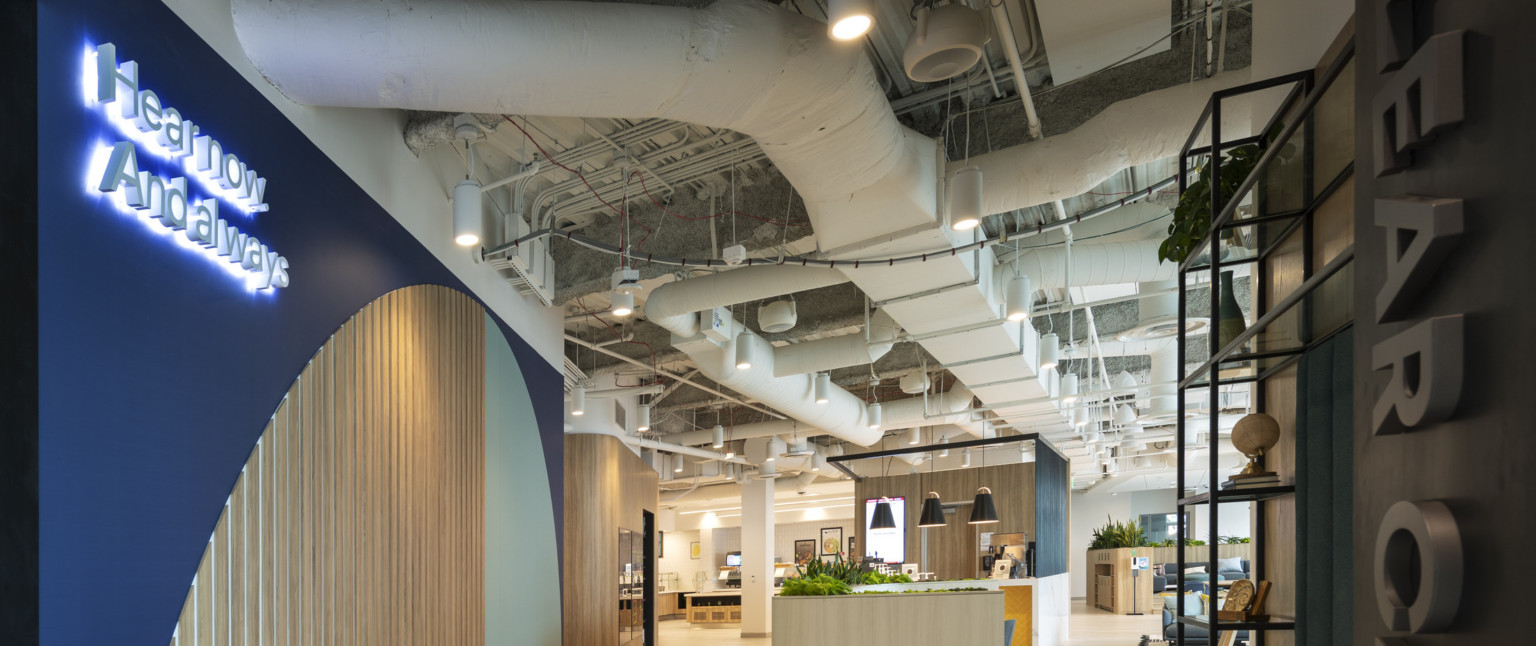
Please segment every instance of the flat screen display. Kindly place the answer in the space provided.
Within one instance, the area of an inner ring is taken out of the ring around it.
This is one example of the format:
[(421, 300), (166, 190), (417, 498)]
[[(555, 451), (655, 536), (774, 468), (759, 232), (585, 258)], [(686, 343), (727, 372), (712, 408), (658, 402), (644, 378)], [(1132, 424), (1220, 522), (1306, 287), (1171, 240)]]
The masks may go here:
[[(887, 563), (905, 563), (905, 520), (904, 497), (895, 497), (883, 499), (890, 503), (896, 527), (891, 529), (870, 529), (865, 532), (866, 538), (863, 548), (865, 556)], [(882, 498), (872, 498), (865, 501), (865, 520), (872, 518), (875, 506)]]
[(726, 566), (741, 566), (741, 553), (728, 553), (726, 556)]

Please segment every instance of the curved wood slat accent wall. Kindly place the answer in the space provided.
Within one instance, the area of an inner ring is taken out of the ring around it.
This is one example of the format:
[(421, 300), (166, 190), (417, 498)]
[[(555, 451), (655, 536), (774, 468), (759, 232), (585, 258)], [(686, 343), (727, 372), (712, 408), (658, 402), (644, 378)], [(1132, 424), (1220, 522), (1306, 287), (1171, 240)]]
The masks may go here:
[(479, 305), (458, 291), (436, 286), (416, 286), (395, 291), (366, 306), (338, 330), (311, 359), (277, 409), (236, 482), (197, 570), (171, 642), (173, 646), (247, 645), (328, 643), (477, 645), (484, 643), (484, 313)]

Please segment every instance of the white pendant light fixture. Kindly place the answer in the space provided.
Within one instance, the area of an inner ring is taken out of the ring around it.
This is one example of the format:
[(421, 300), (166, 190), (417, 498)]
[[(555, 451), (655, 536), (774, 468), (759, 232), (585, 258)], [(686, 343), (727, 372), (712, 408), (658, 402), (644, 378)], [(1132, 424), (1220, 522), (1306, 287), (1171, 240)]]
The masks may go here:
[(859, 38), (869, 31), (872, 25), (874, 15), (872, 3), (868, 0), (828, 0), (827, 6), (828, 26), (828, 34), (833, 40), (845, 41)]
[(649, 431), (651, 427), (651, 408), (649, 404), (640, 404), (638, 408), (637, 419), (637, 430), (641, 432)]
[(951, 229), (957, 231), (967, 231), (975, 228), (980, 224), (982, 196), (982, 172), (979, 166), (967, 166), (957, 171), (950, 182), (949, 211)]
[(611, 313), (617, 317), (626, 317), (632, 314), (634, 310), (634, 297), (632, 293), (616, 291), (612, 293), (611, 304)]
[(725, 448), (724, 454), (726, 459), (732, 459), (736, 457), (735, 444), (728, 442)]
[(736, 368), (739, 370), (748, 370), (753, 367), (754, 350), (753, 346), (754, 336), (744, 328), (738, 335), (735, 342), (735, 348)]
[(712, 448), (719, 449), (725, 446), (725, 428), (721, 425), (716, 425), (712, 430), (713, 439)]
[(1049, 333), (1040, 337), (1039, 346), (1039, 368), (1041, 371), (1053, 369), (1058, 365), (1059, 339), (1058, 335), (1054, 333)]
[(908, 431), (907, 443), (910, 445), (916, 445), (921, 443), (921, 427), (914, 427)]
[(824, 405), (829, 402), (831, 383), (830, 373), (824, 372), (815, 374), (814, 381), (814, 391), (815, 403)]
[(466, 179), (456, 185), (453, 192), (453, 214), (454, 240), (457, 245), (468, 247), (480, 243), (481, 191), (479, 186), (474, 180)]
[(1006, 294), (1006, 313), (1008, 321), (1022, 321), (1029, 318), (1032, 307), (1032, 293), (1030, 279), (1026, 276), (1021, 275), (1011, 279)]
[(1075, 404), (1078, 400), (1078, 376), (1074, 373), (1069, 373), (1061, 378), (1061, 382), (1062, 403), (1068, 405)]
[(778, 456), (782, 455), (786, 448), (785, 442), (776, 437), (768, 439), (767, 448), (767, 455), (764, 462), (771, 462), (776, 460)]
[(965, 448), (963, 451), (963, 458), (962, 467), (968, 468), (972, 466), (972, 462), (971, 459), (972, 453), (970, 448)]
[(941, 435), (939, 442), (943, 447), (939, 453), (939, 457), (944, 458), (949, 457), (950, 453), (949, 449), (947, 446), (948, 441), (947, 439), (947, 435)]
[(1089, 424), (1089, 411), (1086, 409), (1078, 409), (1074, 411), (1074, 422), (1075, 426), (1080, 428), (1085, 427)]
[(580, 416), (584, 415), (585, 399), (586, 390), (583, 384), (578, 383), (571, 391), (570, 410), (570, 414), (574, 416)]
[(812, 455), (811, 462), (811, 471), (818, 472), (827, 464), (825, 457), (819, 453)]
[(679, 454), (673, 454), (673, 469), (674, 473), (682, 473), (685, 466), (684, 457)]
[(868, 418), (868, 428), (873, 429), (879, 429), (882, 424), (882, 408), (880, 402), (874, 402), (868, 406), (867, 410)]
[(1133, 409), (1129, 405), (1121, 404), (1116, 407), (1114, 419), (1116, 423), (1123, 426), (1134, 423), (1136, 419), (1136, 415)]

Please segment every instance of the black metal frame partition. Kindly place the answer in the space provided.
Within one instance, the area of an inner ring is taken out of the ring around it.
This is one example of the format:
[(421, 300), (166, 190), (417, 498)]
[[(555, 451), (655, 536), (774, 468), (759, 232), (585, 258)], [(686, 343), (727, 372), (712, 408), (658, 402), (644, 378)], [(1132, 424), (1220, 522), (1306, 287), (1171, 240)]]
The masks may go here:
[(825, 458), (827, 462), (857, 483), (865, 479), (841, 463), (910, 454), (975, 447), (983, 447), (1031, 441), (1035, 442), (1036, 451), (1043, 447), (1065, 460), (1065, 456), (1046, 440), (1037, 433), (1026, 433), (1016, 435), (928, 445), (837, 456)]
[[(1209, 644), (1218, 643), (1221, 631), (1251, 630), (1256, 644), (1263, 645), (1265, 631), (1295, 629), (1295, 619), (1274, 618), (1267, 621), (1222, 621), (1216, 614), (1219, 505), (1226, 502), (1257, 502), (1295, 494), (1293, 485), (1226, 491), (1219, 489), (1219, 449), (1220, 387), (1226, 385), (1262, 382), (1294, 363), (1307, 351), (1349, 327), (1348, 323), (1314, 340), (1306, 315), (1299, 316), (1299, 344), (1281, 349), (1244, 351), (1268, 326), (1306, 300), (1311, 293), (1353, 261), (1353, 246), (1347, 247), (1327, 265), (1313, 273), (1313, 213), (1353, 174), (1352, 163), (1319, 192), (1313, 185), (1313, 110), (1354, 56), (1352, 41), (1313, 88), (1313, 72), (1308, 70), (1214, 92), (1180, 153), (1180, 195), (1184, 193), (1192, 173), (1198, 172), (1200, 157), (1207, 157), (1211, 166), (1212, 225), (1206, 237), (1197, 243), (1179, 269), (1178, 313), (1181, 325), (1178, 340), (1179, 381), (1177, 391), (1176, 475), (1178, 524), (1176, 568), (1179, 574), (1176, 639), (1184, 644), (1186, 625), (1207, 629)], [(1254, 192), (1279, 153), (1300, 131), (1302, 139), (1302, 208), (1240, 219), (1237, 215), (1245, 196)], [(1184, 615), (1185, 553), (1189, 530), (1183, 521), (1187, 510), (1201, 504), (1210, 505), (1208, 566), (1211, 600), (1205, 618)], [(1249, 281), (1256, 303), (1254, 324), (1221, 347), (1218, 322), (1222, 268), (1253, 263)], [(1289, 85), (1291, 90), (1260, 134), (1230, 141), (1221, 140), (1222, 101)], [(1206, 493), (1187, 496), (1188, 421), (1184, 417), (1188, 389), (1207, 388), (1210, 405), (1207, 433), (1208, 464)], [(1186, 371), (1189, 276), (1209, 271), (1210, 293), (1209, 358), (1193, 372)], [(1267, 303), (1265, 261), (1301, 227), (1303, 278), (1301, 286), (1272, 306)], [(1296, 113), (1227, 202), (1221, 203), (1220, 178), (1222, 153), (1238, 146), (1259, 142), (1291, 113)], [(1222, 262), (1223, 234), (1242, 227), (1253, 227), (1259, 253), (1244, 259)], [(1262, 539), (1265, 533), (1264, 513), (1255, 513), (1253, 571), (1265, 572)], [(1222, 376), (1222, 366), (1242, 367), (1251, 365), (1253, 374)], [(1264, 389), (1257, 388), (1254, 397), (1258, 411), (1264, 408)], [(1209, 126), (1210, 146), (1194, 147)], [(1209, 264), (1196, 266), (1202, 252), (1209, 249)]]

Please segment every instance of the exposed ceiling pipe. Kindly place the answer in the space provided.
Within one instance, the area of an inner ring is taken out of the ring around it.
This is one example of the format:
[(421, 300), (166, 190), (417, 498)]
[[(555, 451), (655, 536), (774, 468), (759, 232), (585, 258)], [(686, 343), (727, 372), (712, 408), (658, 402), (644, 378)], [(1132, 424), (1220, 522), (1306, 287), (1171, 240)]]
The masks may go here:
[[(970, 158), (970, 165), (979, 166), (987, 180), (981, 211), (985, 215), (1004, 213), (1083, 194), (1124, 169), (1176, 155), (1213, 92), (1248, 82), (1249, 72), (1245, 68), (1196, 82), (1139, 95), (1113, 104), (1081, 126), (1063, 134)], [(1223, 135), (1248, 127), (1250, 117), (1239, 100), (1223, 106)], [(951, 173), (961, 163), (951, 162)]]
[(1012, 72), (1014, 84), (1026, 114), (1029, 133), (1032, 138), (1039, 140), (1042, 136), (1042, 125), (1035, 108), (1014, 35), (1012, 24), (1007, 12), (1007, 3), (999, 2), (991, 5), (996, 31), (1000, 35), (1001, 45), (1004, 50)]
[(613, 436), (627, 444), (638, 448), (649, 449), (710, 460), (746, 465), (752, 464), (741, 457), (727, 458), (721, 453), (665, 442), (656, 439), (639, 437), (598, 430), (571, 430), (566, 434), (596, 434)]
[[(969, 390), (957, 385), (941, 395), (929, 396), (927, 406), (932, 416), (925, 415), (923, 397), (918, 397), (882, 402), (882, 431), (908, 429), (913, 427), (946, 424), (957, 425), (974, 435), (979, 435), (981, 431), (979, 422), (974, 422), (969, 408), (973, 398)], [(801, 437), (811, 437), (830, 433), (813, 425), (791, 420), (779, 420), (757, 423), (737, 425), (727, 430), (730, 440), (737, 440), (786, 435), (797, 435)], [(712, 431), (706, 430), (671, 434), (660, 437), (670, 442), (687, 445), (701, 445), (712, 441)]]
[(589, 399), (612, 398), (645, 395), (651, 395), (660, 393), (665, 388), (659, 384), (634, 387), (623, 387), (610, 389), (596, 390), (589, 390), (585, 392), (585, 397)]
[(890, 316), (882, 310), (877, 310), (866, 327), (867, 333), (855, 333), (820, 339), (774, 348), (774, 366), (775, 376), (783, 376), (827, 371), (835, 369), (872, 363), (888, 353), (900, 335), (901, 329)]
[[(731, 402), (782, 419), (782, 415), (716, 389), (698, 383), (684, 376), (658, 369), (654, 373), (670, 378)], [(654, 369), (650, 364), (607, 349), (589, 341), (567, 334), (563, 336), (565, 341), (577, 344), (618, 359), (649, 370)]]
[[(1023, 250), (1015, 257), (994, 267), (994, 285), (1006, 286), (1015, 274), (1015, 264), (1019, 273), (1028, 276), (1035, 290), (1170, 280), (1177, 274), (1177, 264), (1159, 261), (1158, 255), (1159, 239), (1138, 241), (1072, 245), (1070, 256), (1064, 245)], [(1003, 298), (999, 290), (998, 299)]]
[(741, 268), (665, 284), (654, 289), (646, 300), (646, 318), (683, 339), (700, 335), (700, 315), (708, 315), (716, 308), (772, 298), (796, 292), (847, 283), (850, 279), (840, 271), (830, 269), (767, 265)]
[(244, 50), (257, 69), (286, 96), (305, 105), (633, 119), (660, 118), (733, 130), (752, 137), (803, 197), (815, 229), (854, 210), (883, 211), (893, 230), (934, 221), (937, 142), (899, 125), (863, 49), (825, 38), (825, 24), (772, 4), (747, 0), (721, 0), (704, 9), (596, 2), (500, 2), (489, 0), (232, 0), (233, 25)]

